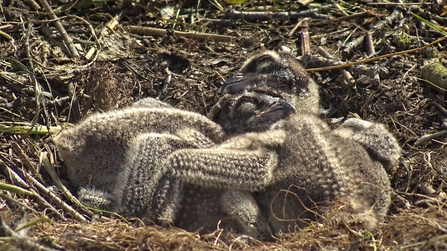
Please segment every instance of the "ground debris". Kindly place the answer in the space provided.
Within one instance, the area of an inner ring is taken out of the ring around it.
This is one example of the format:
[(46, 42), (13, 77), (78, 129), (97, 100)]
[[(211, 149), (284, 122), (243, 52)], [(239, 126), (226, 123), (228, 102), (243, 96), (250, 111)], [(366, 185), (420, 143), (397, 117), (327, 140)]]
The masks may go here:
[[(0, 14), (0, 182), (19, 187), (27, 192), (18, 193), (11, 187), (0, 190), (0, 213), (9, 232), (0, 229), (0, 249), (65, 250), (224, 250), (233, 249), (256, 250), (443, 250), (447, 248), (447, 209), (446, 198), (447, 162), (446, 141), (447, 120), (445, 94), (419, 78), (425, 62), (436, 57), (439, 66), (446, 67), (446, 52), (424, 53), (428, 49), (444, 48), (447, 44), (442, 30), (447, 24), (440, 5), (421, 3), (415, 6), (361, 1), (355, 5), (332, 1), (325, 6), (314, 2), (302, 7), (293, 0), (269, 6), (272, 1), (247, 1), (239, 6), (225, 6), (222, 1), (141, 1), (137, 3), (72, 1), (48, 2), (53, 11), (43, 11), (43, 1), (31, 1), (2, 2)], [(75, 123), (91, 113), (121, 108), (145, 97), (156, 97), (176, 107), (205, 114), (220, 96), (218, 91), (224, 81), (233, 75), (247, 58), (263, 49), (279, 50), (284, 47), (299, 57), (301, 41), (298, 16), (307, 18), (311, 55), (302, 56), (306, 67), (333, 67), (310, 73), (320, 87), (321, 104), (327, 120), (357, 116), (367, 120), (383, 123), (395, 134), (403, 148), (403, 156), (389, 175), (397, 198), (385, 222), (377, 232), (357, 231), (332, 224), (330, 220), (316, 223), (297, 233), (280, 235), (275, 243), (263, 243), (236, 237), (225, 243), (221, 241), (219, 231), (205, 237), (174, 228), (168, 229), (152, 225), (144, 226), (137, 220), (127, 220), (105, 213), (88, 211), (67, 198), (55, 185), (43, 165), (52, 165), (64, 184), (65, 170), (48, 133), (41, 133), (44, 127), (49, 133), (70, 123)], [(14, 222), (25, 219), (29, 224), (26, 238), (20, 235)], [(156, 28), (156, 33), (143, 35), (133, 34), (131, 29)], [(69, 210), (76, 210), (85, 221), (75, 220)], [(175, 15), (160, 15), (160, 10), (170, 7)], [(25, 238), (27, 247), (18, 245), (20, 238)], [(262, 19), (247, 20), (253, 13)], [(361, 65), (348, 64), (364, 60)], [(43, 152), (48, 159), (44, 164)], [(24, 210), (28, 216), (20, 217)]]

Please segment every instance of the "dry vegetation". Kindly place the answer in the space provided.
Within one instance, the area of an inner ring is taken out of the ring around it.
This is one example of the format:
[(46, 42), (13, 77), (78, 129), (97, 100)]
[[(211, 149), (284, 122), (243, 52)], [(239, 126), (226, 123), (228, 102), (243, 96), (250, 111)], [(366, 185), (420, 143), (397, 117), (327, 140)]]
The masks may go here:
[[(0, 229), (0, 250), (221, 250), (234, 249), (275, 250), (343, 249), (356, 250), (447, 250), (447, 212), (446, 191), (447, 169), (446, 144), (447, 116), (445, 91), (420, 78), (423, 66), (433, 60), (445, 61), (446, 8), (433, 2), (408, 4), (380, 4), (375, 1), (359, 1), (354, 5), (341, 1), (320, 1), (304, 6), (294, 1), (247, 1), (241, 6), (232, 6), (236, 10), (265, 12), (258, 17), (249, 12), (241, 20), (238, 12), (225, 11), (230, 7), (220, 0), (110, 1), (53, 1), (48, 3), (55, 12), (51, 15), (44, 7), (47, 0), (3, 1), (0, 8), (0, 215), (4, 220)], [(361, 62), (341, 69), (312, 71), (312, 76), (318, 82), (327, 120), (357, 115), (364, 119), (385, 123), (397, 137), (403, 148), (403, 156), (390, 175), (396, 195), (386, 222), (375, 232), (355, 232), (346, 227), (335, 226), (329, 221), (313, 225), (300, 232), (281, 236), (275, 243), (248, 242), (238, 238), (227, 244), (219, 240), (219, 232), (208, 236), (155, 226), (136, 227), (134, 223), (106, 214), (101, 216), (77, 205), (64, 195), (56, 178), (50, 176), (53, 168), (64, 181), (64, 166), (51, 142), (51, 134), (67, 123), (74, 123), (94, 112), (123, 107), (144, 97), (157, 97), (175, 106), (205, 114), (219, 97), (218, 88), (225, 79), (231, 76), (248, 56), (265, 48), (279, 51), (284, 45), (297, 55), (302, 55), (305, 45), (310, 43), (310, 55), (302, 58), (307, 68), (342, 65), (346, 62)], [(445, 86), (446, 71), (435, 73), (429, 71), (430, 81)], [(297, 24), (308, 16), (308, 32)], [(142, 27), (163, 28), (148, 34)], [(288, 16), (266, 12), (291, 11)], [(361, 60), (387, 55), (367, 62)], [(65, 28), (66, 36), (61, 31), (57, 24)], [(208, 34), (201, 40), (198, 33)]]

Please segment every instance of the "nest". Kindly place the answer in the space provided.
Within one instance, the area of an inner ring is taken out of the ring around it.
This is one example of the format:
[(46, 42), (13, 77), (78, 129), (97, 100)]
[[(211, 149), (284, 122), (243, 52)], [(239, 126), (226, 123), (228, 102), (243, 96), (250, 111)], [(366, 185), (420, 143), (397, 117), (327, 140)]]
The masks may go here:
[[(349, 4), (299, 5), (294, 1), (262, 6), (255, 1), (246, 1), (243, 5), (230, 8), (220, 1), (144, 1), (136, 3), (100, 3), (85, 1), (63, 4), (54, 12), (57, 6), (42, 0), (38, 4), (31, 0), (2, 4), (0, 32), (0, 171), (0, 213), (2, 220), (0, 250), (225, 250), (229, 249), (282, 250), (330, 249), (335, 250), (443, 250), (447, 248), (447, 224), (446, 197), (447, 161), (445, 148), (447, 137), (445, 91), (437, 79), (445, 79), (442, 72), (429, 72), (430, 81), (419, 78), (425, 66), (435, 61), (443, 64), (446, 55), (436, 49), (447, 46), (442, 25), (446, 26), (445, 7), (431, 4), (408, 5), (367, 3)], [(265, 49), (279, 50), (287, 47), (296, 55), (308, 55), (301, 58), (320, 87), (321, 104), (328, 122), (353, 116), (385, 124), (398, 139), (403, 148), (403, 155), (390, 174), (394, 193), (393, 204), (385, 221), (377, 231), (357, 230), (327, 221), (314, 223), (299, 232), (279, 235), (275, 242), (261, 242), (241, 236), (233, 236), (223, 243), (220, 229), (210, 235), (201, 235), (174, 228), (164, 228), (151, 224), (144, 225), (137, 219), (123, 219), (118, 216), (85, 208), (76, 201), (65, 182), (65, 168), (51, 141), (51, 136), (68, 123), (75, 123), (91, 113), (121, 108), (144, 97), (156, 97), (176, 107), (205, 114), (219, 98), (218, 89), (242, 64), (248, 56)], [(65, 27), (66, 35), (59, 29)]]

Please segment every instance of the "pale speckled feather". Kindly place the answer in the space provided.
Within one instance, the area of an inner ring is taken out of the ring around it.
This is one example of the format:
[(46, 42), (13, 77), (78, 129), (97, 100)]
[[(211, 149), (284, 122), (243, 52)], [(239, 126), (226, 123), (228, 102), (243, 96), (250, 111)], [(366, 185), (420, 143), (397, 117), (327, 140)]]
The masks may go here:
[(343, 123), (340, 127), (334, 130), (334, 134), (347, 139), (353, 140), (362, 145), (368, 152), (371, 158), (381, 163), (390, 174), (394, 165), (400, 157), (401, 153), (401, 149), (395, 137), (388, 131), (384, 125), (355, 118), (350, 118)]
[(247, 59), (236, 75), (228, 79), (221, 90), (226, 93), (234, 94), (246, 90), (258, 90), (269, 91), (280, 94), (283, 98), (291, 102), (296, 108), (298, 113), (304, 112), (305, 113), (318, 114), (319, 110), (319, 99), (318, 86), (312, 78), (307, 73), (301, 64), (292, 54), (285, 52), (278, 52), (266, 50)]
[[(238, 178), (227, 172), (233, 168), (226, 164), (234, 162), (234, 151), (239, 153), (242, 146), (250, 148), (254, 146), (260, 147), (266, 142), (261, 132), (255, 137), (250, 137), (249, 144), (236, 144), (232, 150), (231, 142), (242, 142), (238, 140), (230, 139), (219, 147), (225, 146), (228, 151), (217, 151), (202, 149), (183, 149), (174, 153), (171, 157), (186, 161), (176, 161), (177, 169), (198, 170), (209, 168), (218, 174), (219, 180), (215, 182), (224, 188), (254, 192), (259, 189), (259, 185), (257, 175), (266, 173), (273, 169), (273, 182), (254, 194), (260, 209), (275, 233), (282, 231), (286, 232), (302, 227), (306, 217), (313, 219), (314, 215), (309, 209), (320, 211), (325, 211), (325, 207), (338, 200), (343, 201), (345, 208), (340, 215), (344, 216), (362, 215), (362, 219), (356, 219), (371, 227), (375, 227), (377, 222), (383, 217), (390, 203), (390, 184), (386, 172), (371, 159), (365, 149), (361, 147), (355, 142), (333, 135), (328, 126), (316, 116), (302, 114), (288, 118), (282, 129), (286, 136), (283, 145), (274, 144), (276, 148), (267, 145), (265, 149), (278, 153), (278, 162), (277, 166), (264, 165), (265, 171), (260, 171), (262, 167), (257, 167), (253, 173), (251, 161), (241, 161), (237, 158), (237, 176), (248, 177), (245, 182), (235, 183)], [(202, 176), (198, 177), (183, 172), (183, 175), (188, 178), (188, 182), (195, 183), (194, 179), (200, 180), (197, 184), (208, 186), (216, 186), (216, 184), (205, 183)], [(249, 222), (240, 222), (242, 226), (248, 226)], [(243, 134), (234, 138), (244, 138)], [(251, 212), (247, 208), (239, 209)], [(248, 155), (253, 150), (246, 150)], [(298, 196), (294, 199), (290, 194)], [(268, 130), (266, 134), (272, 133)]]
[[(155, 173), (160, 171), (162, 167), (160, 160), (176, 149), (187, 147), (209, 147), (214, 142), (220, 142), (224, 138), (224, 134), (220, 126), (201, 115), (172, 108), (150, 108), (138, 106), (116, 111), (92, 115), (74, 127), (65, 130), (55, 137), (54, 141), (62, 157), (68, 168), (68, 179), (74, 187), (98, 190), (105, 194), (111, 194), (114, 199), (112, 210), (128, 215), (139, 215), (145, 211), (147, 201), (151, 196), (144, 198), (145, 194), (152, 193), (159, 178), (143, 186), (137, 185), (146, 182), (148, 177), (152, 178), (156, 177)], [(154, 157), (146, 157), (149, 152)], [(151, 165), (153, 169), (146, 167)]]

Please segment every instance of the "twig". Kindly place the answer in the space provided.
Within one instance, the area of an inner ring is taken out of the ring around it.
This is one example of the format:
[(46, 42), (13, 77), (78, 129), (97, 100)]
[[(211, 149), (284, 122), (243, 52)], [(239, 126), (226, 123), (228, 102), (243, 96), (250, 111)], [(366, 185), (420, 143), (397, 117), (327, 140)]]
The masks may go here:
[(411, 207), (411, 205), (409, 201), (397, 193), (393, 191), (392, 194), (392, 200), (397, 202), (401, 205), (398, 206), (405, 208), (403, 209), (410, 209)]
[[(334, 31), (329, 33), (325, 33), (313, 35), (311, 37), (312, 40), (315, 40), (323, 38), (329, 40), (340, 40), (347, 37), (351, 32), (351, 30), (349, 29), (342, 29), (340, 30)], [(313, 22), (312, 24), (314, 24)]]
[(369, 54), (371, 56), (375, 55), (376, 53), (374, 46), (373, 38), (372, 37), (372, 33), (368, 31), (366, 34), (365, 39), (366, 37), (366, 44), (368, 48)]
[(288, 37), (292, 37), (295, 32), (296, 32), (296, 30), (302, 26), (304, 21), (307, 20), (305, 21), (309, 20), (306, 18), (304, 19), (299, 21), (292, 30), (288, 33)]
[(313, 68), (306, 69), (307, 72), (324, 71), (338, 69), (350, 67), (354, 65), (364, 64), (367, 63), (379, 60), (380, 59), (386, 58), (398, 55), (417, 52), (439, 43), (447, 39), (447, 36), (444, 36), (428, 44), (418, 48), (403, 51), (392, 53), (387, 54), (367, 59), (362, 60), (355, 62), (350, 62), (345, 64), (325, 67)]
[[(341, 69), (340, 71), (344, 79), (350, 84), (354, 83), (354, 79), (352, 75), (346, 70), (345, 69)], [(334, 57), (326, 51), (323, 47), (319, 46), (318, 45), (317, 50), (319, 53), (321, 55), (326, 58), (334, 60)], [(336, 58), (335, 60), (337, 60)]]
[(0, 31), (0, 35), (4, 37), (5, 38), (10, 41), (14, 41), (13, 37), (8, 34), (5, 32), (1, 30)]
[(4, 25), (2, 25), (0, 26), (0, 30), (13, 30), (16, 25), (8, 24)]
[(67, 89), (71, 102), (69, 115), (68, 119), (69, 118), (71, 113), (72, 113), (74, 122), (77, 122), (81, 120), (81, 114), (80, 110), (79, 99), (77, 95), (76, 94), (76, 84), (71, 82), (70, 82)]
[[(33, 62), (33, 60), (29, 60), (28, 63), (30, 67), (30, 69), (27, 67), (23, 65), (26, 69), (25, 71), (29, 74), (31, 81), (34, 85), (34, 94), (37, 113), (31, 123), (32, 123), (32, 127), (34, 127), (34, 125), (37, 121), (37, 119), (40, 115), (41, 109), (40, 110), (41, 98), (42, 90), (40, 85), (36, 78), (35, 69)], [(27, 58), (32, 59), (31, 52), (30, 44), (29, 41), (32, 31), (32, 25), (29, 24), (29, 19), (28, 21), (28, 25), (27, 30), (24, 25), (23, 23), (23, 30), (26, 30), (25, 41), (25, 50), (27, 57)], [(20, 18), (22, 22), (23, 21), (21, 16)]]
[(344, 45), (341, 51), (343, 56), (346, 57), (351, 53), (353, 49), (359, 47), (363, 42), (366, 36), (362, 35), (358, 37), (353, 39), (349, 42)]
[(365, 12), (355, 13), (351, 15), (344, 16), (332, 19), (331, 21), (335, 21), (337, 22), (344, 21), (357, 18), (362, 18), (374, 16), (374, 13), (367, 11)]
[(425, 5), (428, 3), (424, 2), (419, 2), (421, 3), (413, 2), (405, 3), (399, 2), (395, 3), (385, 2), (369, 2), (363, 1), (365, 2), (364, 4), (372, 6), (377, 6), (385, 8), (388, 8), (396, 6), (407, 5), (412, 5), (410, 6), (417, 5)]
[(231, 24), (231, 20), (229, 19), (216, 19), (204, 18), (203, 17), (202, 22), (209, 22), (214, 24), (223, 25), (221, 26), (227, 25), (227, 26)]
[[(54, 213), (57, 218), (64, 220), (67, 219), (59, 212), (49, 203), (38, 194), (34, 192), (31, 192), (35, 195), (31, 196), (31, 197), (36, 200), (36, 202), (46, 209), (48, 209)], [(19, 185), (23, 188), (28, 188), (29, 186), (16, 172), (9, 167), (5, 165), (6, 169), (6, 171), (9, 175), (11, 180)]]
[(305, 21), (304, 19), (301, 28), (301, 49), (302, 55), (309, 54), (311, 53), (310, 44), (309, 31), (308, 33), (309, 28), (308, 24), (308, 20), (306, 19)]
[(401, 13), (402, 12), (402, 8), (399, 6), (397, 6), (392, 13), (383, 20), (375, 24), (371, 27), (371, 29), (374, 33), (377, 30), (381, 30), (384, 26), (389, 25), (391, 25), (393, 21), (397, 19)]
[(334, 4), (334, 5), (339, 11), (343, 17), (349, 16), (341, 6), (337, 3), (334, 2), (336, 1), (332, 1), (330, 2)]
[[(31, 238), (22, 237), (18, 234), (10, 227), (5, 223), (3, 219), (0, 214), (0, 232), (2, 232), (7, 236), (12, 237), (12, 240), (16, 241), (18, 246), (20, 249), (27, 250), (33, 250), (52, 251), (56, 251), (55, 249), (49, 248), (41, 245), (33, 241), (33, 239)], [(10, 249), (13, 250), (17, 250), (15, 249)]]
[(33, 170), (34, 168), (32, 164), (25, 153), (24, 152), (22, 148), (15, 142), (14, 141), (11, 145), (11, 146), (14, 151), (19, 157), (20, 159), (25, 165), (29, 170)]
[[(86, 25), (90, 31), (92, 37), (94, 38), (95, 42), (95, 47), (96, 45), (98, 52), (101, 48), (101, 43), (100, 43), (95, 31), (95, 30), (90, 23), (81, 17), (74, 15), (69, 15), (58, 18), (44, 21), (41, 20), (35, 21), (32, 22), (35, 23), (39, 24), (42, 23), (57, 22), (60, 20), (68, 18), (72, 18), (76, 19), (80, 21)], [(95, 58), (88, 63), (80, 67), (81, 68), (85, 69), (86, 68), (95, 62), (97, 57), (98, 57), (99, 53), (96, 53)], [(47, 68), (47, 67), (43, 65), (39, 65), (42, 66), (40, 67)]]
[(2, 193), (0, 193), (0, 198), (1, 198), (9, 202), (10, 203), (15, 204), (21, 207), (22, 208), (26, 208), (24, 209), (29, 210), (36, 214), (40, 214), (39, 213), (37, 210), (32, 207), (27, 206), (27, 205), (13, 198), (6, 194)]
[(426, 195), (430, 195), (428, 196), (436, 194), (436, 190), (430, 185), (425, 183), (418, 185), (418, 188), (422, 190), (421, 191)]
[[(49, 127), (38, 124), (34, 124), (34, 126), (30, 123), (25, 123), (27, 122), (21, 123), (17, 122), (13, 123), (9, 122), (0, 122), (0, 132), (4, 133), (15, 134), (24, 134), (28, 135), (32, 134), (43, 135), (47, 135), (50, 133), (54, 133), (58, 132), (62, 129), (61, 126), (51, 126)], [(9, 124), (13, 124), (11, 126), (7, 125)], [(0, 107), (2, 107), (1, 104)], [(19, 124), (24, 124), (22, 125)]]
[(32, 182), (34, 186), (38, 189), (40, 193), (44, 194), (46, 197), (50, 199), (50, 201), (60, 208), (63, 209), (70, 214), (76, 219), (80, 221), (84, 222), (88, 221), (85, 218), (59, 198), (56, 194), (47, 188), (43, 185), (37, 180), (26, 172), (22, 171), (22, 173), (26, 178)]
[[(79, 55), (75, 47), (71, 38), (67, 33), (63, 26), (59, 20), (58, 19), (55, 23), (56, 28), (59, 32), (61, 34), (62, 38), (70, 53), (70, 57), (79, 57)], [(49, 16), (53, 19), (57, 19), (56, 15), (49, 4), (46, 0), (39, 0), (43, 7), (49, 14)]]
[(447, 109), (442, 106), (443, 105), (436, 103), (438, 102), (432, 102), (431, 104), (437, 107), (438, 110), (445, 116), (447, 116)]
[[(224, 8), (219, 1), (215, 0), (211, 0), (213, 1), (208, 1), (213, 5), (221, 12), (223, 12), (225, 9)], [(198, 2), (200, 2), (199, 0)]]
[(286, 20), (296, 20), (300, 18), (304, 18), (306, 17), (316, 19), (330, 19), (329, 15), (318, 13), (320, 9), (312, 9), (304, 11), (298, 12), (283, 12), (261, 11), (237, 11), (232, 9), (225, 12), (225, 18), (236, 19), (241, 19), (251, 21), (256, 21), (279, 20), (285, 21)]
[(42, 8), (33, 0), (25, 0), (26, 3), (35, 11), (39, 10)]
[(419, 138), (414, 144), (415, 146), (419, 146), (435, 138), (441, 137), (447, 135), (447, 130), (442, 130), (444, 131), (440, 131), (433, 134), (425, 135)]
[[(82, 208), (87, 215), (91, 216), (95, 215), (89, 210), (74, 196), (71, 193), (62, 183), (56, 173), (54, 169), (54, 167), (50, 162), (47, 156), (47, 152), (41, 152), (40, 157), (40, 162), (42, 162), (45, 169), (49, 174), (55, 185), (61, 190), (63, 195), (70, 201)], [(73, 215), (77, 215), (76, 219), (77, 218), (80, 218), (78, 219), (85, 218), (74, 209), (70, 206), (66, 204), (65, 211)]]
[[(30, 97), (26, 98), (17, 98), (17, 99), (13, 101), (0, 104), (0, 107), (3, 107), (7, 109), (19, 108), (24, 106), (31, 107), (35, 108), (36, 100), (34, 97)], [(56, 98), (53, 100), (44, 100), (46, 101), (46, 105), (54, 106), (55, 105), (59, 106), (63, 106), (70, 101), (70, 97), (68, 96), (63, 96), (65, 97)], [(82, 97), (87, 99), (92, 98), (88, 95), (83, 93)], [(43, 92), (43, 94), (47, 93), (48, 92)]]
[[(231, 36), (222, 35), (210, 34), (202, 33), (190, 32), (174, 31), (174, 34), (180, 36), (197, 39), (204, 39), (209, 38), (215, 41), (220, 42), (230, 42), (234, 38)], [(128, 31), (134, 34), (142, 35), (161, 36), (165, 36), (168, 32), (168, 30), (164, 29), (155, 28), (149, 27), (133, 26), (128, 27)]]
[[(112, 32), (113, 32), (117, 25), (119, 24), (120, 16), (115, 16), (101, 29), (98, 40), (100, 40)], [(97, 50), (97, 48), (95, 47), (91, 47), (89, 51), (86, 53), (85, 58), (89, 60), (91, 59), (93, 55)]]

